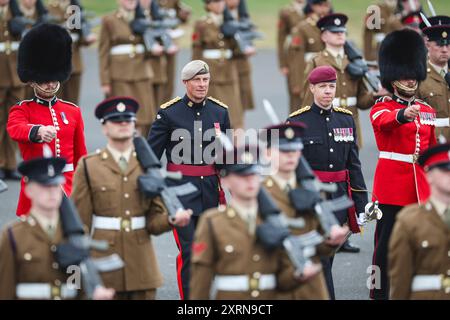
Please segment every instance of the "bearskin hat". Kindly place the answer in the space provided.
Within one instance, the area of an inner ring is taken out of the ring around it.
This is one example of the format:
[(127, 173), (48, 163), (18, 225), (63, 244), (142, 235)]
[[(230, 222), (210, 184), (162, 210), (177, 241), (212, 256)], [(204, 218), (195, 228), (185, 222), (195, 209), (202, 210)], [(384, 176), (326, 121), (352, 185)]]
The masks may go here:
[(380, 46), (379, 57), (379, 65), (382, 85), (391, 92), (393, 92), (392, 82), (398, 80), (415, 79), (419, 81), (425, 80), (427, 75), (427, 50), (423, 38), (416, 31), (409, 29), (402, 29), (404, 30), (395, 31), (387, 35)]
[(57, 25), (44, 23), (32, 28), (24, 37), (21, 42), (19, 47), (17, 72), (22, 82), (26, 83), (31, 81), (41, 83), (53, 81), (65, 82), (69, 77), (72, 69), (72, 40), (67, 30)]

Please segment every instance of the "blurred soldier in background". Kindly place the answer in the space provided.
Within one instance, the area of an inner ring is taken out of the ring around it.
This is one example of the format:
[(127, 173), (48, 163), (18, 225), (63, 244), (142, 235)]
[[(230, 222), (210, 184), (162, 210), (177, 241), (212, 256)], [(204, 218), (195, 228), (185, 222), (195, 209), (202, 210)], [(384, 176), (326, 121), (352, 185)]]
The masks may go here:
[(7, 132), (7, 122), (10, 108), (18, 102), (24, 99), (25, 89), (24, 85), (19, 78), (17, 74), (17, 52), (23, 29), (15, 33), (11, 29), (13, 18), (18, 17), (22, 15), (17, 4), (16, 0), (0, 0), (0, 95), (0, 179), (9, 179), (20, 180), (21, 176), (17, 171), (16, 154), (17, 148), (16, 144), (10, 137)]
[[(63, 100), (70, 101), (79, 105), (82, 75), (84, 70), (81, 51), (82, 47), (90, 45), (97, 41), (97, 37), (94, 33), (86, 34), (83, 33), (84, 29), (74, 29), (68, 30), (72, 38), (73, 44), (72, 72), (69, 80), (64, 83), (59, 94)], [(49, 14), (54, 17), (59, 24), (67, 27), (67, 20), (74, 12), (69, 9), (70, 6), (79, 6), (82, 16), (84, 12), (79, 0), (53, 0), (49, 3), (48, 8)], [(81, 18), (81, 23), (88, 23), (83, 16)]]
[[(163, 16), (167, 16), (171, 18), (175, 17), (179, 19), (182, 24), (186, 24), (191, 16), (192, 10), (180, 0), (158, 0), (158, 3)], [(165, 54), (167, 65), (166, 67), (167, 77), (166, 94), (163, 101), (168, 101), (173, 97), (175, 89), (175, 85), (176, 75), (175, 77), (177, 63), (176, 54)]]

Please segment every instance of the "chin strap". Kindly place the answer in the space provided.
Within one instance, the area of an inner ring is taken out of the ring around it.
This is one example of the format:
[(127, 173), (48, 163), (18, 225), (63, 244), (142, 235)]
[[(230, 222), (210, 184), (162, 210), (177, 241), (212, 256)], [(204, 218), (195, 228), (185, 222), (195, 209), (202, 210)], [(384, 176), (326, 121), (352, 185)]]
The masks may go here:
[(57, 86), (55, 89), (51, 90), (46, 90), (37, 83), (35, 82), (32, 83), (31, 86), (33, 88), (35, 95), (40, 96), (38, 95), (42, 95), (39, 93), (43, 93), (47, 95), (53, 95), (53, 96), (59, 91), (61, 84), (58, 80), (57, 85)]
[(398, 81), (394, 81), (392, 84), (396, 87), (401, 94), (407, 97), (411, 97), (414, 96), (418, 87), (418, 83), (417, 81), (414, 87), (411, 87), (413, 88), (404, 85)]

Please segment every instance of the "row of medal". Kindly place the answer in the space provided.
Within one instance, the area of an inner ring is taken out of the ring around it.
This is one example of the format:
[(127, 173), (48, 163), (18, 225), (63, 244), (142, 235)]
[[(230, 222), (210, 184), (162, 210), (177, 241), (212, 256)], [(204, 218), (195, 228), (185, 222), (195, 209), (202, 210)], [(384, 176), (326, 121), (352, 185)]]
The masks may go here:
[(334, 140), (337, 142), (352, 142), (354, 141), (353, 128), (333, 128), (334, 134)]
[(420, 120), (421, 124), (426, 125), (435, 125), (436, 121), (436, 113), (422, 112), (420, 112), (419, 115)]

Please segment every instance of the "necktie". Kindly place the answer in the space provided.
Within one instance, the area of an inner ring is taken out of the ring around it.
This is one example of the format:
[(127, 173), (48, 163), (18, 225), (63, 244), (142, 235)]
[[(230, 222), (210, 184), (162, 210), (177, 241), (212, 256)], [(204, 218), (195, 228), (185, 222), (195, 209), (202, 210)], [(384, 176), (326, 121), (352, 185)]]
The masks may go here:
[(121, 156), (119, 159), (118, 166), (119, 164), (119, 166), (123, 173), (124, 172), (127, 170), (128, 164), (126, 159), (124, 158), (126, 157)]
[(255, 233), (256, 225), (256, 218), (253, 214), (249, 212), (247, 215), (247, 220), (249, 233), (253, 235)]
[(446, 71), (443, 69), (442, 68), (440, 73), (443, 78), (445, 78), (446, 74)]
[(291, 185), (288, 183), (287, 183), (284, 189), (286, 193), (289, 193), (292, 189)]
[(444, 213), (444, 220), (448, 227), (450, 228), (450, 207), (446, 209)]
[(336, 62), (337, 64), (341, 69), (342, 65), (343, 59), (341, 55), (339, 53), (336, 57)]
[(52, 225), (48, 225), (47, 229), (47, 233), (50, 239), (53, 239), (55, 234), (55, 229)]

